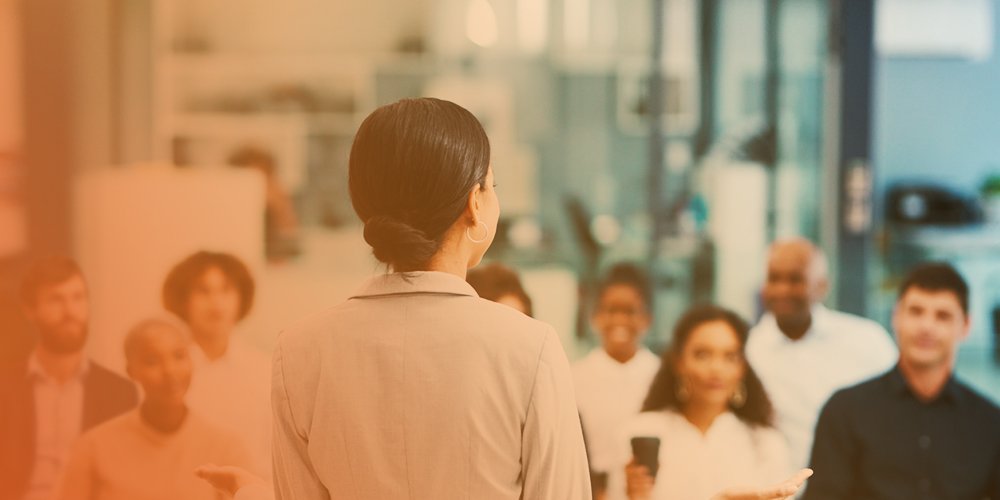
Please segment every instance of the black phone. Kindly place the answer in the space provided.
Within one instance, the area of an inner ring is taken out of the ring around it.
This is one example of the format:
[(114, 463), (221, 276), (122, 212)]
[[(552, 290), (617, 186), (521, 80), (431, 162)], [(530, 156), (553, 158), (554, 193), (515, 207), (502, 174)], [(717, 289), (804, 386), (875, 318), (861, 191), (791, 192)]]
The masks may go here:
[(659, 455), (660, 439), (656, 437), (647, 437), (632, 437), (631, 444), (633, 454), (636, 464), (644, 466), (649, 470), (651, 476), (655, 479), (659, 466)]
[(599, 493), (603, 493), (607, 490), (608, 472), (590, 471), (592, 490), (596, 499)]

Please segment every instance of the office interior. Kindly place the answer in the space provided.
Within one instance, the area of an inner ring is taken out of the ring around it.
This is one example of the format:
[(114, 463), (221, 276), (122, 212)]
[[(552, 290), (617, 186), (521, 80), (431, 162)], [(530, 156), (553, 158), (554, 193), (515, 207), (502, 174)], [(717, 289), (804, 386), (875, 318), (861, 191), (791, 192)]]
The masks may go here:
[[(171, 265), (199, 248), (232, 252), (250, 264), (258, 284), (257, 304), (240, 329), (252, 343), (269, 350), (284, 325), (348, 297), (367, 276), (384, 271), (371, 257), (350, 204), (345, 170), (354, 130), (373, 108), (405, 97), (432, 96), (452, 100), (473, 111), (489, 133), (503, 216), (488, 258), (519, 270), (540, 318), (556, 327), (572, 360), (597, 343), (588, 323), (589, 294), (601, 272), (614, 262), (633, 261), (648, 269), (655, 285), (655, 323), (646, 340), (654, 349), (665, 344), (674, 321), (693, 303), (714, 301), (755, 320), (761, 313), (759, 293), (768, 243), (796, 234), (814, 240), (829, 256), (833, 285), (827, 305), (874, 319), (888, 327), (899, 279), (912, 264), (929, 259), (948, 260), (972, 285), (972, 332), (960, 351), (958, 372), (973, 385), (1000, 401), (1000, 143), (994, 138), (1000, 109), (1000, 0), (952, 0), (335, 0), (104, 0), (85, 2), (11, 0), (0, 10), (0, 258), (5, 356), (25, 352), (31, 341), (18, 318), (16, 289), (26, 262), (46, 252), (74, 255), (87, 274), (93, 299), (91, 354), (111, 367), (122, 368), (120, 341), (129, 325), (158, 307), (161, 281)], [(292, 239), (270, 240), (263, 214), (275, 185), (284, 193), (299, 225)], [(249, 146), (274, 158), (272, 174), (227, 166), (234, 152)]]

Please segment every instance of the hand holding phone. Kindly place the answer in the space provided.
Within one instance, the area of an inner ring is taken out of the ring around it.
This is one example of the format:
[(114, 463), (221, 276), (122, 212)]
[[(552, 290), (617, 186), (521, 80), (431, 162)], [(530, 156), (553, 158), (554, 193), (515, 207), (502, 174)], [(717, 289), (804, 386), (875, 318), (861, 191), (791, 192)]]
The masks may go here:
[(632, 437), (631, 442), (632, 450), (634, 458), (636, 464), (647, 468), (651, 477), (655, 479), (659, 466), (659, 455), (660, 439), (656, 437)]

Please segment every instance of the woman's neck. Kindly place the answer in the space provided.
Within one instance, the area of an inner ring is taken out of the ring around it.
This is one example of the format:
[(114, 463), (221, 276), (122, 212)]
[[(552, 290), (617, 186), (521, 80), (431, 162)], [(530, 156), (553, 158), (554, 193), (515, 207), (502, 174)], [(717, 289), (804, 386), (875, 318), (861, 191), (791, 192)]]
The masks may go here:
[(713, 404), (701, 403), (694, 401), (689, 401), (683, 408), (681, 412), (685, 419), (697, 428), (703, 435), (707, 433), (717, 417), (728, 411), (726, 407)]
[(456, 243), (455, 237), (447, 236), (440, 249), (431, 259), (428, 263), (427, 270), (452, 274), (465, 280), (467, 275), (470, 259), (468, 252), (464, 251), (460, 243)]
[(432, 261), (428, 266), (427, 271), (443, 272), (457, 276), (464, 280), (466, 279), (467, 273), (467, 266), (464, 264), (459, 262), (448, 260), (444, 260), (442, 261)]
[(162, 433), (169, 434), (175, 432), (180, 428), (187, 416), (188, 412), (186, 405), (180, 405), (160, 404), (147, 399), (140, 405), (140, 417), (151, 427)]
[(198, 347), (209, 360), (214, 361), (225, 355), (228, 350), (230, 339), (230, 335), (220, 335), (216, 334), (210, 335), (199, 335), (195, 334), (194, 340)]
[(609, 349), (605, 348), (605, 352), (614, 360), (621, 364), (627, 363), (633, 359), (638, 352), (638, 348), (626, 349)]

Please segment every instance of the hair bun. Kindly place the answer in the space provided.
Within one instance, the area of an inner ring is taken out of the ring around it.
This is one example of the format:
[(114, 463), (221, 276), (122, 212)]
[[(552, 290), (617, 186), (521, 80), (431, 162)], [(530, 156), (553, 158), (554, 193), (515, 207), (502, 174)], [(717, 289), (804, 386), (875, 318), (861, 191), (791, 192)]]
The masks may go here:
[(428, 238), (423, 231), (397, 219), (382, 215), (370, 217), (365, 223), (364, 236), (367, 243), (372, 246), (375, 258), (382, 262), (391, 265), (396, 271), (402, 271), (416, 269), (427, 263), (437, 250), (439, 245), (433, 240)]

